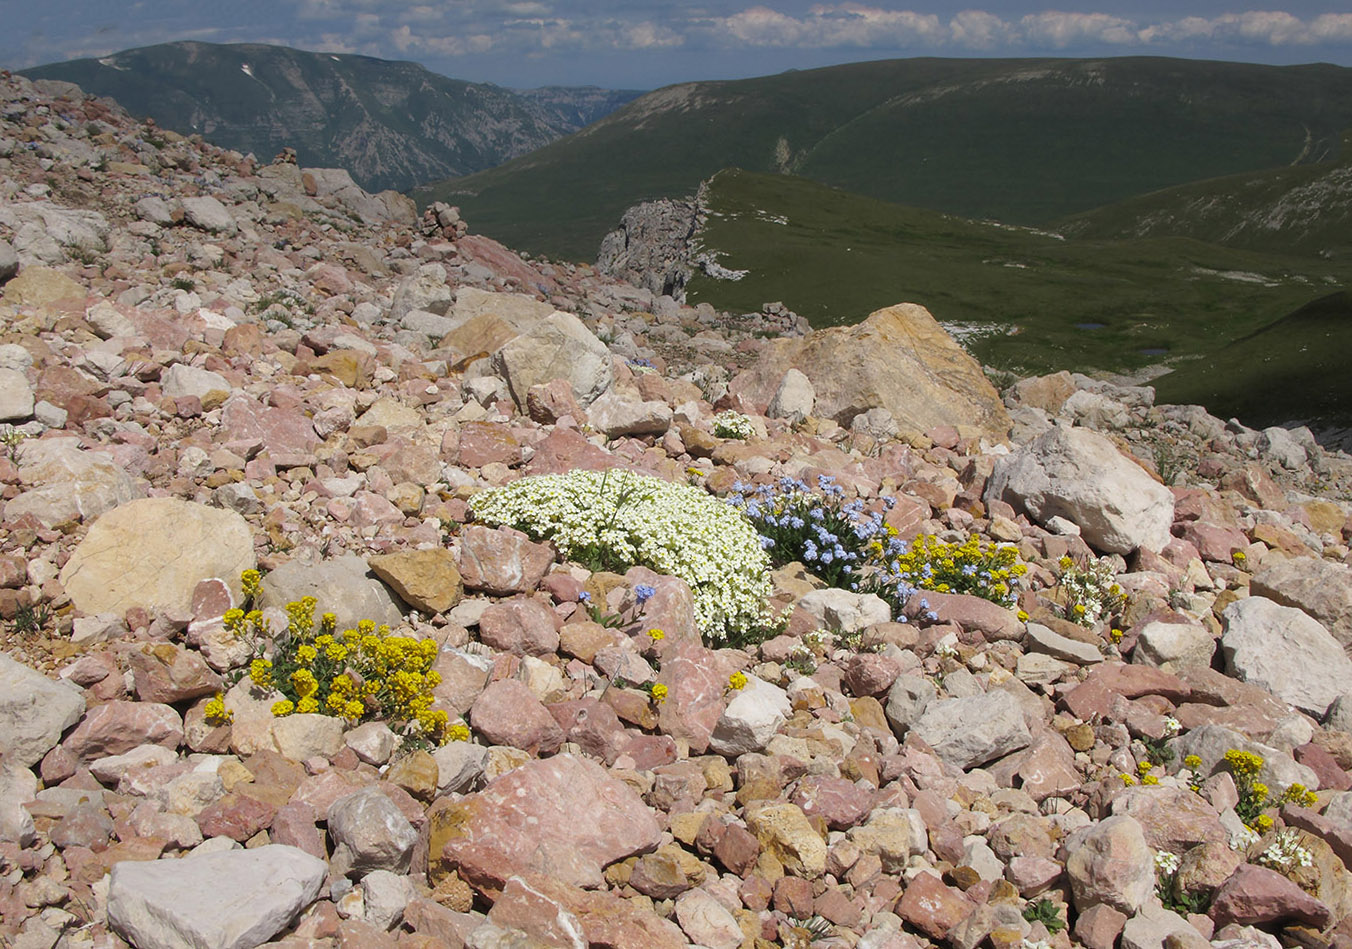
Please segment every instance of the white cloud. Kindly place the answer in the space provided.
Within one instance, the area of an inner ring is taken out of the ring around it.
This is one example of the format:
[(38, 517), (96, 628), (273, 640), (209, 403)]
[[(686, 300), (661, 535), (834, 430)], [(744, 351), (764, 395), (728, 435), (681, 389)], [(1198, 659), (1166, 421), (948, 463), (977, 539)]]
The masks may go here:
[(1047, 11), (1042, 13), (1026, 15), (1020, 19), (1018, 31), (1025, 41), (1034, 45), (1062, 49), (1082, 43), (1136, 44), (1141, 41), (1140, 33), (1131, 21), (1109, 14)]

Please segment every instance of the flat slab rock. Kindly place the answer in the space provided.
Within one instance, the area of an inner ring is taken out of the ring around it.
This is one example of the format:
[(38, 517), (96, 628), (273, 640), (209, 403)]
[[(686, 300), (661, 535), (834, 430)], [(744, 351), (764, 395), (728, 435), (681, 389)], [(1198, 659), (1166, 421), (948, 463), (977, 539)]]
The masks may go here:
[(317, 898), (327, 875), (327, 863), (292, 846), (268, 845), (263, 847), (145, 862), (123, 861), (113, 866), (108, 895), (108, 916), (113, 929), (138, 949), (253, 949), (291, 925), (300, 912)]
[(656, 848), (662, 833), (650, 809), (634, 790), (593, 762), (564, 753), (548, 759), (532, 761), (496, 779), (483, 790), (430, 815), (432, 877), (453, 868), (478, 889), (496, 896), (512, 875), (524, 872), (542, 873), (568, 885), (590, 887), (600, 886), (602, 868), (615, 861)]

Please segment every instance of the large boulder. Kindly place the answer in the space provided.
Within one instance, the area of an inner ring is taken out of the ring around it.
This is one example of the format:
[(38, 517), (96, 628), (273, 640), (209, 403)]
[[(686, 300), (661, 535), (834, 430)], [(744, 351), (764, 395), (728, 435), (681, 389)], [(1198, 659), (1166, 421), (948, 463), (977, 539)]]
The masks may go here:
[(1320, 623), (1345, 647), (1352, 645), (1352, 567), (1318, 557), (1293, 557), (1265, 563), (1250, 583), (1252, 594), (1265, 597), (1282, 605), (1301, 609)]
[(909, 302), (878, 310), (856, 326), (827, 328), (800, 339), (772, 340), (754, 365), (733, 379), (729, 389), (765, 414), (789, 370), (796, 368), (808, 378), (815, 396), (813, 412), (847, 427), (856, 416), (875, 408), (886, 409), (902, 429), (922, 433), (949, 424), (963, 434), (1006, 437), (1012, 424), (998, 394), (979, 366), (943, 329), (925, 308)]
[(1043, 525), (1057, 515), (1080, 526), (1082, 539), (1101, 552), (1127, 554), (1139, 548), (1158, 552), (1170, 541), (1175, 502), (1171, 492), (1122, 455), (1108, 438), (1087, 429), (1058, 426), (1048, 430), (1020, 450), (999, 459), (987, 483), (985, 499), (1005, 501)]
[(356, 627), (361, 620), (368, 619), (379, 625), (397, 626), (402, 620), (400, 605), (396, 598), (380, 580), (370, 576), (367, 563), (355, 554), (351, 553), (310, 565), (297, 560), (290, 561), (268, 574), (263, 586), (261, 605), (281, 608), (306, 596), (314, 596), (317, 602), (316, 614), (334, 612), (339, 631)]
[(1296, 708), (1322, 719), (1335, 699), (1349, 690), (1352, 679), (1352, 663), (1337, 640), (1317, 621), (1299, 609), (1280, 605), (1262, 596), (1249, 596), (1232, 603), (1221, 614), (1225, 630), (1220, 642), (1228, 673), (1244, 681), (1260, 686)]
[(430, 814), (429, 875), (438, 882), (454, 869), (475, 888), (495, 896), (515, 873), (536, 872), (573, 886), (595, 887), (602, 882), (601, 870), (612, 862), (656, 848), (662, 834), (652, 812), (634, 790), (592, 761), (566, 754), (527, 763), (499, 777), (483, 789)]
[(83, 450), (77, 438), (57, 437), (24, 442), (19, 451), (20, 476), (27, 489), (5, 504), (5, 519), (13, 520), (28, 514), (49, 527), (79, 519), (90, 520), (144, 493), (144, 484), (133, 478), (107, 452)]
[(181, 859), (144, 861), (125, 860), (114, 864), (108, 889), (108, 918), (112, 929), (139, 949), (208, 949), (253, 949), (286, 928), (316, 899), (326, 879), (327, 863), (296, 848), (283, 845), (267, 845), (262, 847), (188, 856)]
[(235, 512), (170, 498), (145, 498), (123, 504), (101, 516), (73, 552), (59, 577), (75, 606), (87, 614), (108, 613), (124, 614), (131, 606), (191, 615), (193, 593), (201, 580), (218, 576), (238, 591), (239, 575), (255, 565), (252, 528)]
[(533, 324), (530, 330), (509, 341), (493, 355), (493, 366), (506, 380), (517, 407), (526, 408), (528, 390), (535, 385), (547, 383), (555, 379), (566, 379), (582, 406), (589, 405), (611, 387), (614, 377), (609, 350), (575, 315), (555, 312)]

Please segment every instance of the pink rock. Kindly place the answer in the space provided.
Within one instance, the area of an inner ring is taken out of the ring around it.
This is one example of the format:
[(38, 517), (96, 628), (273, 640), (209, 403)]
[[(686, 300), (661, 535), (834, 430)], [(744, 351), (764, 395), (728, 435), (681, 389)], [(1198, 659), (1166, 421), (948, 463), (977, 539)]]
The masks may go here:
[(558, 289), (556, 281), (521, 259), (519, 255), (493, 239), (481, 234), (466, 234), (458, 239), (455, 246), (464, 260), (479, 263), (490, 269), (494, 274), (532, 294), (541, 293), (550, 294)]
[(456, 463), (465, 468), (478, 468), (491, 463), (499, 463), (511, 466), (519, 465), (522, 460), (522, 448), (519, 442), (504, 425), (492, 422), (470, 421), (462, 424)]
[(1322, 930), (1331, 920), (1332, 912), (1326, 904), (1305, 892), (1296, 883), (1274, 870), (1251, 864), (1241, 865), (1215, 892), (1208, 914), (1219, 928), (1233, 922), (1242, 925), (1251, 925), (1291, 919)]
[(813, 909), (815, 914), (837, 925), (849, 928), (857, 927), (863, 917), (863, 910), (858, 899), (848, 898), (839, 887), (832, 886), (814, 900)]
[(717, 655), (694, 642), (684, 641), (676, 644), (664, 653), (660, 681), (669, 687), (666, 699), (659, 708), (659, 722), (662, 733), (687, 740), (692, 754), (701, 755), (707, 750), (710, 737), (723, 711), (725, 686), (732, 670), (725, 671)]
[(51, 827), (50, 834), (51, 842), (64, 849), (70, 847), (86, 847), (97, 852), (107, 847), (114, 833), (114, 823), (105, 807), (91, 802), (79, 804), (73, 808)]
[(537, 587), (555, 558), (552, 546), (532, 542), (524, 533), (505, 528), (499, 530), (470, 524), (462, 530), (460, 538), (460, 570), (466, 589), (482, 591), (497, 596), (531, 592)]
[(1026, 899), (1044, 892), (1061, 877), (1063, 869), (1060, 863), (1049, 858), (1032, 856), (1016, 856), (1011, 859), (1006, 866), (1005, 878), (1017, 888), (1021, 896)]
[(1192, 520), (1184, 523), (1175, 535), (1194, 546), (1203, 560), (1227, 564), (1232, 562), (1232, 555), (1235, 551), (1245, 550), (1250, 542), (1243, 532), (1234, 527), (1224, 526), (1200, 520)]
[(293, 846), (321, 859), (327, 858), (323, 831), (317, 826), (318, 814), (312, 805), (297, 801), (293, 801), (277, 809), (269, 828), (269, 835), (273, 843)]
[(1020, 639), (1024, 633), (1023, 625), (1013, 611), (977, 596), (964, 594), (950, 594), (924, 590), (907, 600), (905, 613), (913, 619), (928, 610), (937, 614), (939, 623), (955, 623), (968, 632), (978, 632), (989, 641)]
[(472, 727), (491, 743), (507, 745), (536, 754), (553, 754), (564, 741), (564, 733), (548, 710), (523, 683), (514, 679), (502, 679), (489, 684), (475, 701), (469, 712)]
[(145, 646), (132, 652), (129, 657), (137, 697), (143, 702), (171, 704), (210, 695), (222, 690), (224, 683), (220, 676), (209, 667), (199, 652), (182, 648), (169, 642)]
[(1083, 781), (1075, 762), (1075, 753), (1062, 736), (1050, 730), (1045, 730), (1036, 737), (1033, 745), (1022, 754), (1015, 772), (1021, 780), (1021, 788), (1039, 803), (1047, 797), (1063, 795), (1079, 788)]
[(946, 885), (936, 876), (928, 872), (923, 872), (916, 875), (907, 886), (895, 910), (902, 919), (934, 939), (941, 939), (976, 908), (976, 904), (959, 891)]
[(655, 590), (654, 594), (637, 610), (641, 636), (655, 628), (664, 630), (666, 649), (683, 640), (702, 642), (695, 618), (693, 595), (688, 585), (680, 578), (658, 574), (645, 567), (637, 566), (626, 571), (625, 578), (631, 590), (639, 584), (647, 584)]
[(396, 437), (371, 450), (380, 460), (380, 465), (395, 484), (406, 482), (423, 485), (429, 484), (440, 479), (441, 460), (437, 453), (424, 446), (410, 442), (407, 438)]
[(811, 881), (800, 877), (790, 876), (782, 876), (773, 885), (773, 905), (775, 910), (795, 918), (806, 919), (813, 914), (813, 887)]
[(528, 762), (494, 780), (483, 791), (463, 798), (430, 817), (432, 841), (445, 841), (441, 851), (432, 855), (435, 864), (457, 871), (475, 888), (495, 898), (514, 874), (536, 872), (572, 886), (595, 887), (602, 883), (601, 871), (607, 864), (656, 848), (662, 833), (650, 809), (633, 789), (592, 762), (570, 755)]
[(1076, 939), (1089, 949), (1113, 949), (1128, 917), (1120, 911), (1105, 903), (1101, 903), (1093, 906), (1078, 915), (1073, 930)]
[[(579, 932), (587, 945), (612, 947), (618, 949), (684, 949), (686, 942), (679, 929), (669, 921), (627, 900), (606, 891), (587, 891), (538, 874), (524, 874), (510, 879), (488, 914), (489, 920), (502, 927), (522, 932), (546, 945), (574, 945)], [(575, 924), (576, 928), (570, 931), (567, 924)]]
[(191, 608), (194, 620), (200, 621), (220, 617), (234, 605), (230, 590), (225, 581), (219, 578), (208, 578), (199, 582), (192, 593)]
[(820, 775), (809, 775), (798, 782), (789, 799), (809, 817), (820, 816), (831, 830), (845, 830), (865, 819), (873, 807), (873, 793), (843, 778)]
[(714, 855), (729, 871), (745, 878), (754, 868), (759, 854), (759, 844), (757, 838), (747, 830), (739, 825), (728, 824), (714, 846)]
[(849, 657), (844, 664), (843, 682), (854, 696), (878, 696), (889, 689), (901, 672), (900, 664), (893, 658), (874, 653), (858, 653)]
[(556, 428), (544, 439), (535, 445), (535, 453), (525, 467), (526, 473), (530, 475), (545, 474), (562, 474), (574, 470), (587, 470), (600, 471), (622, 466), (622, 460), (590, 442), (576, 429)]
[(527, 394), (527, 413), (532, 420), (542, 424), (553, 424), (566, 416), (571, 416), (575, 421), (582, 422), (586, 417), (567, 380), (555, 379), (548, 383), (531, 386)]
[(609, 766), (631, 742), (630, 733), (626, 732), (622, 723), (612, 708), (596, 698), (587, 698), (551, 703), (547, 709), (564, 733), (565, 740), (578, 744), (585, 753), (604, 760)]
[(143, 744), (157, 744), (172, 750), (177, 749), (184, 737), (182, 717), (171, 707), (164, 704), (114, 700), (92, 708), (62, 743), (66, 751), (81, 763), (104, 757), (125, 753)]
[(273, 455), (312, 452), (320, 443), (312, 422), (298, 409), (263, 406), (238, 390), (226, 402), (221, 410), (221, 441), (244, 440), (259, 440), (266, 451)]
[(277, 806), (261, 800), (233, 790), (197, 814), (197, 823), (206, 837), (224, 836), (242, 843), (270, 826), (277, 811)]
[(494, 603), (482, 613), (479, 623), (480, 639), (496, 650), (521, 655), (545, 656), (555, 654), (559, 647), (559, 634), (555, 627), (553, 611), (542, 602), (531, 597), (520, 596), (510, 600)]
[(1319, 788), (1323, 790), (1345, 791), (1352, 787), (1352, 777), (1339, 766), (1335, 758), (1323, 748), (1311, 742), (1293, 749), (1293, 756), (1297, 762), (1314, 770), (1319, 779)]
[(441, 681), (433, 690), (439, 707), (444, 708), (452, 715), (462, 715), (467, 712), (486, 684), (489, 673), (449, 650), (441, 650), (432, 668), (441, 676)]
[(674, 739), (666, 735), (649, 735), (633, 729), (625, 729), (624, 738), (619, 744), (619, 757), (614, 761), (608, 761), (608, 764), (617, 764), (622, 760), (630, 762), (624, 766), (637, 770), (650, 770), (677, 760), (678, 749)]
[(1106, 715), (1111, 707), (1113, 694), (1135, 699), (1145, 695), (1160, 695), (1175, 703), (1186, 701), (1192, 692), (1188, 684), (1177, 676), (1149, 666), (1111, 662), (1105, 662), (1097, 665), (1081, 683), (1062, 698), (1063, 706), (1072, 714), (1084, 721), (1089, 721), (1096, 715)]

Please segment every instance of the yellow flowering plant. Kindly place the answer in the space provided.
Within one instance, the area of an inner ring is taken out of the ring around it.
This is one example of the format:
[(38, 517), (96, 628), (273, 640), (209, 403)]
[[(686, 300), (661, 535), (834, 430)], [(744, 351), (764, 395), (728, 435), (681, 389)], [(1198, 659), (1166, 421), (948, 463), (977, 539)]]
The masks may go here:
[[(315, 621), (316, 598), (308, 596), (286, 605), (287, 629), (274, 636), (260, 610), (233, 609), (224, 615), (226, 629), (250, 642), (255, 650), (247, 674), (258, 689), (278, 691), (285, 697), (272, 705), (272, 713), (279, 717), (295, 714), (321, 714), (345, 719), (353, 724), (381, 719), (410, 739), (423, 739), (442, 744), (454, 737), (447, 712), (433, 708), (433, 690), (440, 682), (440, 675), (432, 669), (439, 650), (436, 642), (391, 634), (390, 628), (364, 619), (354, 628), (338, 633), (335, 614), (325, 613)], [(257, 578), (251, 583), (246, 573), (244, 584), (249, 608), (259, 588)]]

